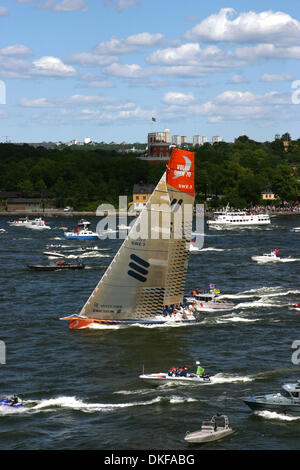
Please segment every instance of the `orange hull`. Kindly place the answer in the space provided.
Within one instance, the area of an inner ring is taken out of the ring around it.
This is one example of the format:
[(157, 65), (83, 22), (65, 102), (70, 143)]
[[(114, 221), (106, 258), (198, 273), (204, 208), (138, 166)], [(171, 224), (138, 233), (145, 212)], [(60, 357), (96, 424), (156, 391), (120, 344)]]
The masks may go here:
[(69, 316), (71, 317), (64, 317), (59, 319), (61, 320), (65, 320), (69, 321), (69, 328), (72, 329), (78, 329), (85, 328), (94, 323), (98, 324), (109, 325), (116, 325), (120, 324), (120, 322), (109, 320), (101, 320), (89, 318), (82, 318), (74, 316), (75, 317)]

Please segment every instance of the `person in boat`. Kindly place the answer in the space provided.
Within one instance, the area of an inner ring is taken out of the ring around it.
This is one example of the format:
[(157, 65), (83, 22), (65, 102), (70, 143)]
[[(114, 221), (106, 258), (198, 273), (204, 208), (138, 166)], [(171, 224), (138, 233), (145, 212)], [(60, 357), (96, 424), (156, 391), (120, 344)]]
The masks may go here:
[(174, 306), (173, 314), (175, 315), (179, 313), (179, 314), (183, 314), (184, 312), (183, 306), (179, 304)]
[(174, 374), (174, 370), (175, 370), (177, 369), (173, 366), (174, 367), (169, 368), (168, 372), (168, 376), (173, 376)]
[(168, 308), (168, 313), (171, 314), (172, 314), (174, 309), (174, 305), (169, 305)]
[(196, 362), (197, 366), (196, 375), (204, 377), (206, 375), (205, 373), (205, 369), (201, 366), (199, 361)]
[(180, 376), (184, 377), (188, 377), (187, 376), (188, 369), (185, 365), (182, 369), (181, 374), (180, 372)]
[(13, 406), (19, 402), (19, 400), (17, 396), (18, 395), (14, 395), (12, 399), (10, 401), (10, 406)]
[(217, 423), (216, 418), (214, 415), (211, 419), (211, 423), (212, 423), (214, 427), (214, 430), (216, 433), (217, 429)]

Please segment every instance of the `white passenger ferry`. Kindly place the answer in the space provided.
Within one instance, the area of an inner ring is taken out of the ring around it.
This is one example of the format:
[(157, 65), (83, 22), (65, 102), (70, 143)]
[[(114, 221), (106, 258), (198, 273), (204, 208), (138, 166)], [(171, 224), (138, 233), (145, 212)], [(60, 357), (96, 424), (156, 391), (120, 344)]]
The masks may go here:
[(271, 222), (270, 218), (268, 214), (257, 214), (253, 212), (239, 211), (229, 211), (228, 204), (224, 211), (214, 212), (213, 218), (207, 222), (209, 228), (219, 229), (231, 227), (248, 226), (257, 226), (270, 224)]

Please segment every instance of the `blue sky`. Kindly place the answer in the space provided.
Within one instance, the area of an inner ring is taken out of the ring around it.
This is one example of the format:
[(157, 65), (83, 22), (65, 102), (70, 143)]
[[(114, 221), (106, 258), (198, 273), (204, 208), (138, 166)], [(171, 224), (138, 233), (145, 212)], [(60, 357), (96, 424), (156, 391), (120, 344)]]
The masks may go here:
[[(86, 136), (96, 141), (145, 142), (149, 131), (161, 131), (167, 128), (174, 134), (187, 135), (190, 141), (195, 133), (210, 138), (218, 134), (227, 142), (244, 133), (258, 141), (273, 140), (276, 133), (290, 132), (293, 138), (300, 138), (300, 99), (294, 95), (300, 85), (300, 6), (299, 0), (252, 2), (237, 1), (159, 0), (0, 0), (1, 43), (0, 47), (0, 120), (1, 130), (0, 141), (25, 142), (82, 140)], [(2, 99), (4, 86), (6, 90), (6, 101)]]

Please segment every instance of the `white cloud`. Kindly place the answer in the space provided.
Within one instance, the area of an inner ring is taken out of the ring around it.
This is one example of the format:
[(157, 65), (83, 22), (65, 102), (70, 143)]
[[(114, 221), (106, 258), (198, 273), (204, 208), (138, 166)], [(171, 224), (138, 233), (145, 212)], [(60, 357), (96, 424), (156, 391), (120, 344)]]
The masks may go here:
[(300, 46), (278, 47), (273, 44), (261, 44), (251, 47), (245, 47), (237, 48), (234, 52), (235, 57), (241, 60), (246, 59), (250, 63), (256, 60), (261, 59), (300, 59)]
[(236, 11), (232, 8), (222, 8), (218, 13), (210, 15), (190, 30), (185, 33), (185, 39), (196, 41), (211, 42), (248, 43), (270, 43), (280, 45), (299, 44), (300, 36), (300, 23), (289, 15), (283, 12), (279, 11), (274, 12), (270, 10), (258, 13), (250, 11), (237, 15)]
[(202, 51), (198, 43), (189, 43), (180, 46), (157, 50), (147, 57), (147, 62), (153, 64), (175, 65), (179, 64), (192, 65), (199, 62), (198, 61), (199, 56)]
[(74, 76), (76, 72), (72, 66), (64, 64), (59, 58), (50, 56), (44, 56), (34, 61), (33, 62), (32, 74), (37, 75), (41, 75), (51, 77), (67, 77)]
[(100, 55), (86, 52), (88, 53), (82, 52), (84, 53), (74, 53), (69, 56), (66, 60), (66, 62), (72, 64), (77, 64), (86, 67), (93, 67), (109, 65), (110, 64), (117, 61), (117, 57), (113, 56), (105, 55)]
[(68, 104), (79, 105), (97, 105), (100, 103), (104, 103), (111, 100), (112, 99), (103, 96), (93, 95), (87, 95), (75, 94), (73, 95), (64, 101)]
[(163, 100), (166, 104), (177, 105), (181, 106), (182, 105), (186, 105), (192, 103), (195, 99), (194, 95), (191, 93), (187, 94), (180, 92), (169, 92), (164, 95)]
[(0, 76), (3, 78), (30, 78), (30, 63), (18, 57), (9, 56), (0, 54)]
[(15, 44), (17, 45), (13, 45), (5, 47), (0, 49), (0, 55), (5, 56), (28, 56), (33, 54), (32, 50), (30, 49), (26, 46), (19, 44)]
[(293, 75), (287, 74), (272, 74), (264, 73), (261, 77), (261, 81), (264, 82), (276, 82), (289, 81), (293, 81), (294, 79)]
[(102, 79), (103, 78), (93, 74), (83, 74), (78, 78), (82, 81), (76, 85), (76, 88), (110, 88), (114, 86), (110, 81)]
[(119, 39), (112, 37), (109, 41), (105, 41), (100, 43), (94, 48), (93, 53), (103, 55), (108, 54), (113, 55), (117, 55), (134, 51), (138, 50), (139, 48), (152, 47), (157, 45), (162, 42), (164, 38), (162, 34), (159, 33), (155, 34), (151, 34), (147, 32), (143, 32), (138, 34), (129, 36), (124, 39)]
[(187, 78), (189, 79), (193, 77), (202, 77), (207, 75), (208, 71), (208, 70), (203, 67), (199, 66), (186, 66), (182, 65), (184, 66), (171, 66), (159, 67), (155, 69), (155, 71), (157, 75), (175, 77)]
[(118, 11), (120, 12), (129, 7), (139, 6), (140, 5), (140, 1), (138, 0), (102, 0), (104, 4), (104, 5), (112, 7)]
[(23, 107), (31, 107), (36, 108), (49, 107), (62, 108), (66, 110), (68, 108), (84, 106), (96, 106), (108, 104), (114, 102), (114, 99), (104, 96), (94, 95), (90, 95), (74, 94), (69, 97), (65, 98), (56, 98), (48, 99), (44, 97), (41, 98), (29, 99), (25, 97), (19, 100), (19, 105)]
[(227, 90), (217, 96), (214, 101), (218, 104), (224, 104), (232, 106), (244, 105), (245, 106), (267, 105), (286, 104), (291, 104), (290, 96), (274, 91), (268, 92), (263, 95), (259, 95), (248, 91), (244, 92), (238, 91)]
[[(177, 75), (182, 77), (187, 76), (194, 77), (204, 75), (213, 72), (220, 72), (239, 67), (245, 67), (250, 65), (256, 61), (266, 59), (300, 59), (300, 46), (279, 47), (273, 44), (259, 44), (255, 46), (248, 46), (238, 47), (232, 50), (228, 49), (222, 49), (213, 45), (203, 48), (202, 49), (198, 43), (191, 42), (175, 47), (170, 47), (156, 50), (146, 57), (146, 63), (162, 67), (156, 69), (158, 74), (165, 75)], [(232, 79), (236, 82), (242, 78), (236, 74)]]
[[(179, 74), (187, 75), (190, 73), (195, 76), (213, 71), (219, 71), (238, 66), (244, 66), (248, 64), (248, 59), (246, 55), (241, 55), (237, 56), (234, 51), (225, 50), (225, 51), (213, 45), (205, 48), (201, 48), (198, 43), (187, 43), (176, 47), (169, 47), (165, 49), (160, 49), (149, 55), (146, 59), (147, 62), (154, 65), (160, 65), (171, 68), (178, 67)], [(175, 68), (172, 73), (176, 72)]]
[(40, 10), (51, 10), (57, 12), (66, 12), (81, 11), (86, 12), (88, 9), (87, 5), (86, 0), (62, 0), (58, 1), (52, 0), (46, 0), (48, 1), (38, 3), (37, 8)]
[(4, 17), (9, 15), (9, 9), (7, 7), (1, 6), (0, 7), (0, 17)]
[(33, 99), (23, 98), (19, 101), (19, 105), (23, 107), (28, 107), (39, 108), (50, 107), (54, 105), (52, 104), (51, 104), (47, 98), (41, 98)]
[(143, 70), (143, 69), (140, 65), (136, 64), (122, 64), (114, 63), (104, 68), (103, 68), (102, 72), (108, 75), (110, 75), (123, 78), (141, 78), (146, 76), (147, 75), (147, 71)]
[(67, 12), (80, 11), (84, 12), (88, 11), (87, 0), (46, 0), (42, 1), (34, 0), (17, 0), (18, 3), (35, 3), (37, 9), (42, 10), (49, 10), (57, 12)]
[(234, 74), (229, 78), (228, 83), (233, 84), (249, 83), (248, 80), (245, 79), (243, 75), (239, 74)]
[(281, 93), (274, 91), (269, 92), (260, 95), (249, 91), (242, 92), (240, 91), (227, 90), (212, 99), (202, 103), (196, 100), (183, 104), (175, 103), (166, 103), (166, 107), (162, 110), (161, 115), (163, 119), (180, 119), (193, 116), (201, 116), (206, 117), (207, 121), (211, 123), (238, 121), (259, 121), (263, 124), (266, 122), (275, 122), (279, 115), (281, 119), (291, 119), (291, 115), (295, 119), (297, 112), (291, 101), (290, 93)]

